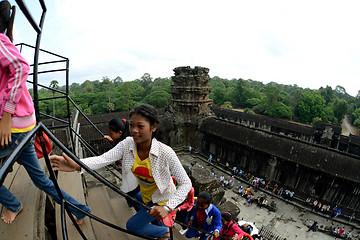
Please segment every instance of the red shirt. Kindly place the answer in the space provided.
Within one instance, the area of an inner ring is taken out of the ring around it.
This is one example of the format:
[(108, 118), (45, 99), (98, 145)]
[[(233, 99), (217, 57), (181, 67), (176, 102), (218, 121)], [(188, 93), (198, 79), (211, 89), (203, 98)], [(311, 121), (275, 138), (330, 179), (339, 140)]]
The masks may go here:
[(217, 240), (221, 239), (221, 237), (230, 238), (234, 237), (237, 233), (237, 239), (239, 239), (239, 240), (244, 236), (248, 237), (250, 240), (254, 240), (253, 239), (249, 234), (242, 231), (236, 222), (231, 221), (227, 224), (222, 226), (221, 232), (220, 233), (220, 237), (216, 238), (213, 240)]
[(204, 222), (205, 222), (207, 216), (205, 212), (205, 210), (202, 210), (198, 209), (196, 215), (198, 226), (204, 226)]

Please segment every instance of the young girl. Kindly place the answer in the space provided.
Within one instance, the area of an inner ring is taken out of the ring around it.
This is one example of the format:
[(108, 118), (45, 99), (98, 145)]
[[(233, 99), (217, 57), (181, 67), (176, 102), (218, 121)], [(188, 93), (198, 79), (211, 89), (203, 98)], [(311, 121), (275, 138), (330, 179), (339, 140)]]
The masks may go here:
[[(110, 121), (108, 125), (109, 135), (104, 135), (104, 140), (113, 144), (114, 146), (127, 137), (130, 136), (129, 128), (129, 124), (127, 120), (125, 119), (115, 118)], [(115, 162), (115, 166), (117, 170), (121, 173), (122, 173), (122, 165), (121, 160)]]
[(114, 118), (109, 122), (108, 127), (109, 131), (109, 135), (105, 135), (104, 138), (105, 141), (112, 143), (115, 145), (126, 138), (126, 137), (130, 136), (129, 129), (129, 123), (125, 120), (127, 119)]
[[(155, 108), (146, 104), (142, 104), (135, 107), (130, 113), (130, 130), (131, 136), (120, 142), (112, 149), (100, 156), (80, 160), (91, 169), (98, 169), (121, 159), (123, 166), (123, 176), (121, 190), (127, 192), (135, 189), (139, 184), (142, 200), (147, 206), (151, 207), (150, 212), (143, 208), (127, 221), (126, 227), (129, 231), (143, 235), (160, 239), (168, 239), (170, 235), (168, 227), (155, 225), (150, 223), (155, 219), (162, 220), (178, 205), (183, 202), (191, 188), (191, 182), (175, 153), (170, 147), (156, 140), (154, 136), (159, 121), (157, 117), (157, 113)], [(50, 158), (53, 170), (68, 171), (81, 170), (80, 166), (65, 154), (61, 156), (52, 155)], [(171, 177), (172, 175), (180, 186), (176, 189)]]
[[(15, 6), (12, 7), (8, 1), (1, 1), (0, 4), (0, 119), (0, 143), (1, 147), (0, 152), (0, 158), (8, 156), (30, 130), (34, 128), (36, 124), (35, 114), (32, 99), (26, 87), (26, 82), (30, 69), (29, 65), (12, 42), (12, 30), (15, 12)], [(18, 159), (25, 168), (36, 187), (44, 191), (54, 199), (57, 203), (61, 202), (52, 181), (47, 178), (40, 166), (35, 151), (33, 142), (30, 142), (28, 146), (24, 149)], [(4, 212), (1, 218), (4, 222), (8, 224), (12, 223), (23, 208), (21, 202), (6, 188), (2, 185), (0, 188), (0, 202), (5, 208)], [(85, 211), (90, 212), (90, 208), (78, 202), (66, 193), (62, 191), (64, 198)], [(80, 224), (86, 215), (72, 208), (70, 208)], [(13, 13), (10, 15), (11, 9)]]
[(251, 240), (253, 240), (253, 237), (249, 234), (242, 231), (236, 222), (234, 222), (233, 218), (231, 213), (227, 212), (223, 212), (225, 213), (221, 213), (221, 217), (222, 227), (220, 234), (221, 235), (213, 240), (227, 239), (238, 240), (239, 240), (243, 238), (243, 237), (247, 237)]

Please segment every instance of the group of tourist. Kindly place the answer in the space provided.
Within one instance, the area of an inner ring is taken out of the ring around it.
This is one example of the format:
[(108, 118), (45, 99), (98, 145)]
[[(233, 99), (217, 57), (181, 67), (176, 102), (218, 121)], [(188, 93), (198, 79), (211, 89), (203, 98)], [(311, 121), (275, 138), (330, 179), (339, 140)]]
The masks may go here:
[[(248, 206), (255, 202), (257, 203), (260, 208), (268, 206), (267, 198), (263, 196), (256, 198), (251, 190), (250, 185), (255, 189), (261, 188), (265, 190), (271, 191), (272, 194), (290, 200), (294, 199), (294, 191), (280, 187), (276, 182), (273, 186), (271, 181), (266, 182), (263, 178), (255, 176), (240, 169), (235, 166), (231, 169), (225, 165), (226, 170), (234, 176), (241, 178), (249, 183), (249, 186), (245, 188), (241, 185), (236, 192), (246, 199)], [(334, 218), (338, 217), (341, 213), (341, 210), (336, 204), (332, 209), (330, 204), (323, 204), (318, 200), (311, 201), (311, 198), (306, 198), (305, 205), (309, 207), (314, 211), (329, 215), (329, 217)], [(333, 235), (341, 238), (348, 239), (351, 234), (351, 230), (345, 233), (344, 229), (338, 227), (333, 230)], [(311, 230), (316, 231), (318, 227), (316, 220), (313, 225), (309, 227), (309, 231)], [(349, 222), (355, 218), (355, 212), (349, 216)], [(214, 171), (212, 171), (212, 174), (216, 179), (216, 175)], [(220, 180), (224, 179), (224, 176), (220, 176)]]
[[(342, 212), (341, 208), (336, 205), (335, 205), (332, 209), (330, 204), (321, 203), (320, 201), (316, 199), (313, 202), (311, 198), (307, 198), (305, 202), (305, 204), (306, 206), (311, 208), (312, 210), (326, 215), (329, 215), (329, 217), (334, 218), (338, 217)], [(351, 221), (354, 217), (355, 219), (355, 211), (353, 214), (349, 216), (349, 221)]]
[(332, 235), (335, 236), (335, 239), (338, 238), (348, 239), (350, 236), (352, 232), (351, 230), (345, 233), (345, 227), (340, 227), (338, 226), (333, 230)]
[[(232, 176), (228, 181), (228, 179), (223, 176), (225, 175), (221, 175), (219, 178), (219, 182), (220, 181), (222, 187), (226, 189), (230, 189), (234, 186), (235, 180), (234, 176)], [(217, 176), (215, 172), (213, 170), (211, 173), (214, 178), (217, 178)]]

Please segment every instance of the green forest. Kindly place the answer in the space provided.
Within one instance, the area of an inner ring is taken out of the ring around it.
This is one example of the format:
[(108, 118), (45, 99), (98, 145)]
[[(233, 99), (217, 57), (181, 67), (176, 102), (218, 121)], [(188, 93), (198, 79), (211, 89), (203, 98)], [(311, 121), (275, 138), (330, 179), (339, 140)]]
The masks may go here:
[[(226, 108), (242, 108), (246, 112), (252, 114), (261, 114), (308, 124), (312, 124), (318, 120), (331, 122), (335, 124), (341, 124), (343, 118), (347, 114), (354, 125), (360, 129), (360, 92), (356, 97), (350, 96), (342, 86), (336, 86), (335, 90), (328, 86), (316, 90), (298, 87), (297, 85), (285, 85), (272, 82), (267, 84), (249, 79), (226, 79), (216, 76), (211, 78), (210, 85), (212, 89), (210, 96), (215, 106)], [(104, 114), (110, 112), (128, 111), (139, 103), (147, 103), (159, 108), (164, 108), (169, 104), (170, 96), (171, 78), (153, 78), (146, 72), (140, 79), (124, 82), (119, 76), (112, 80), (105, 76), (100, 80), (93, 81), (87, 80), (82, 83), (72, 83), (69, 88), (71, 98), (86, 115)], [(66, 116), (66, 103), (64, 98), (58, 98), (54, 100), (39, 101), (40, 112), (61, 118)], [(43, 88), (39, 90), (39, 99), (62, 95), (54, 91)], [(65, 86), (59, 86), (58, 81), (52, 80), (50, 87), (65, 92)]]

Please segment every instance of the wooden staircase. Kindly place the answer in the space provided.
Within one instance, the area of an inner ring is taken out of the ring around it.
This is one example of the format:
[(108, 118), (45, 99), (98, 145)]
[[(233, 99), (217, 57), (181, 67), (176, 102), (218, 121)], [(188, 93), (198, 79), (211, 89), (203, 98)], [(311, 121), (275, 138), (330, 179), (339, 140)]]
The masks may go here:
[[(46, 197), (45, 193), (37, 189), (26, 172), (25, 168), (16, 163), (13, 165), (13, 171), (9, 173), (4, 182), (4, 186), (8, 188), (23, 204), (23, 211), (18, 215), (13, 223), (9, 225), (4, 223), (3, 221), (0, 221), (0, 239), (13, 239), (15, 240), (20, 239), (22, 240), (45, 239), (46, 234), (45, 219), (45, 207)], [(45, 165), (44, 160), (40, 159), (40, 164), (43, 168)], [(1, 205), (1, 214), (4, 209)]]

